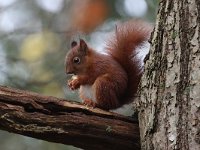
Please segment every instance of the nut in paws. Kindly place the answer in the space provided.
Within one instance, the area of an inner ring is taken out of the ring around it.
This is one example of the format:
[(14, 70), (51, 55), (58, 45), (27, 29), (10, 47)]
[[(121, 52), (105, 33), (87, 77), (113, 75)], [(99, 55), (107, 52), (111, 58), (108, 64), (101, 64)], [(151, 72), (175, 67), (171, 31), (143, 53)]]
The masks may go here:
[(80, 87), (80, 83), (79, 83), (78, 79), (73, 79), (68, 81), (68, 85), (71, 90), (75, 90), (79, 88)]

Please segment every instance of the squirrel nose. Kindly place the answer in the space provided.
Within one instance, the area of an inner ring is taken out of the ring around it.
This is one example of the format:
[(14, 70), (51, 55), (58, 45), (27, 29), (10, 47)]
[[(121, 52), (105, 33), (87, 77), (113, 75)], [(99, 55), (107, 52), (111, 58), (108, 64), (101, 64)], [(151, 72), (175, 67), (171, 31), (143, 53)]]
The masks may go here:
[(73, 74), (73, 72), (71, 71), (67, 71), (66, 74)]
[(66, 69), (66, 74), (73, 74), (74, 73), (71, 69), (67, 68)]

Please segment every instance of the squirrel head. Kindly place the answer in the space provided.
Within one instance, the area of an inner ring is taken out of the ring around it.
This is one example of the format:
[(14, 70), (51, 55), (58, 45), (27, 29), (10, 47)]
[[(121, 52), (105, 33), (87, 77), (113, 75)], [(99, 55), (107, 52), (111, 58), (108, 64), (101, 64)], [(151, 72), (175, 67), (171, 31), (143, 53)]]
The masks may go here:
[(87, 44), (86, 43), (83, 39), (80, 39), (79, 45), (76, 41), (72, 41), (71, 44), (71, 48), (69, 52), (67, 53), (65, 65), (66, 65), (66, 73), (69, 74), (74, 74), (76, 75), (81, 74), (86, 72), (87, 66), (87, 61), (88, 49), (89, 49)]

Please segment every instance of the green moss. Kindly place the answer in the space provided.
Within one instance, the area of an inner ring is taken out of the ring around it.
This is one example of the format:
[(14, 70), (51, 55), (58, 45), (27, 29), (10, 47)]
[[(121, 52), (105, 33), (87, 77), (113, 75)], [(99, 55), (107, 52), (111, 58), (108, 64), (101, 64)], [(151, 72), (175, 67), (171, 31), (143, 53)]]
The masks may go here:
[(178, 33), (179, 32), (175, 31), (172, 33), (172, 39), (175, 39), (177, 37)]
[(107, 132), (111, 132), (112, 131), (112, 127), (111, 126), (107, 126), (106, 130)]

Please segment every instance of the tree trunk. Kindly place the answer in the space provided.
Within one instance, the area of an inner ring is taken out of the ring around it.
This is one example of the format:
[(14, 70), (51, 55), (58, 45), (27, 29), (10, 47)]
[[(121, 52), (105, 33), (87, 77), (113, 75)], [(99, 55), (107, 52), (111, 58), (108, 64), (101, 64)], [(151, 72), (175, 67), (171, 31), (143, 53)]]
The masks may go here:
[(151, 39), (152, 44), (149, 56), (146, 62), (144, 74), (141, 81), (141, 89), (139, 105), (139, 118), (142, 149), (155, 150), (165, 150), (172, 149), (189, 150), (187, 149), (196, 150), (200, 150), (200, 0), (165, 0), (160, 2), (158, 14), (154, 32)]
[(61, 143), (71, 145), (89, 150), (109, 150), (113, 149), (118, 150), (125, 150), (140, 149), (139, 136), (139, 129), (138, 122), (132, 118), (126, 117), (113, 113), (101, 110), (97, 108), (90, 108), (77, 103), (71, 102), (53, 97), (47, 96), (43, 96), (35, 93), (3, 87), (0, 87), (0, 129), (3, 130), (28, 136), (52, 142)]

